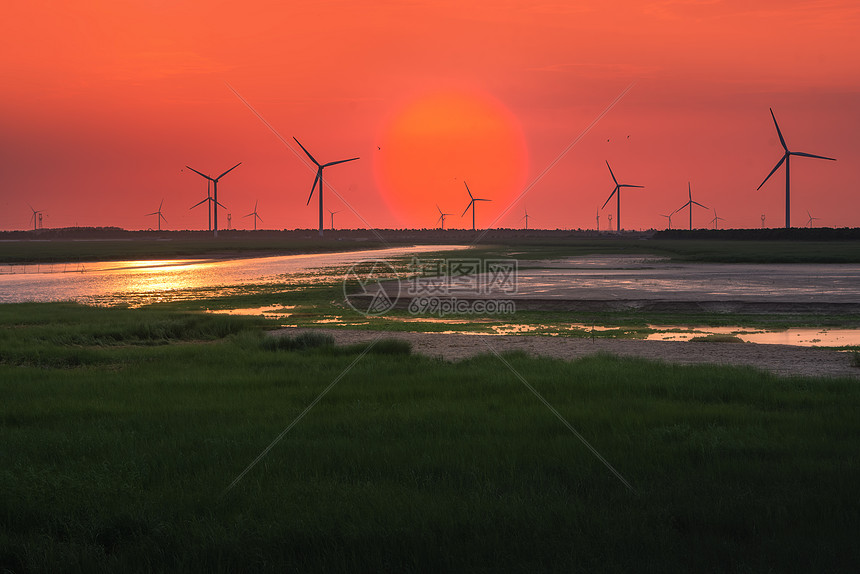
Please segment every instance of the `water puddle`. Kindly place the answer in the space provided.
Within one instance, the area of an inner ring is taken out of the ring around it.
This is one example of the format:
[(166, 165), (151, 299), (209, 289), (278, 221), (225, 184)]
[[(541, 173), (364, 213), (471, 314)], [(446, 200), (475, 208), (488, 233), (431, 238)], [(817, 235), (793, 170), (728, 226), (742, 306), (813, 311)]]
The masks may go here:
[(663, 326), (648, 325), (657, 332), (648, 335), (646, 340), (676, 341), (688, 341), (695, 337), (705, 337), (711, 335), (728, 335), (736, 337), (744, 342), (762, 344), (775, 344), (810, 347), (815, 346), (827, 347), (860, 346), (860, 329), (800, 328), (791, 328), (780, 331), (750, 329), (741, 327), (697, 327)]
[(285, 318), (292, 315), (291, 310), (295, 309), (296, 305), (273, 305), (269, 306), (250, 308), (224, 309), (207, 310), (209, 313), (233, 315), (246, 316), (263, 316), (267, 318)]

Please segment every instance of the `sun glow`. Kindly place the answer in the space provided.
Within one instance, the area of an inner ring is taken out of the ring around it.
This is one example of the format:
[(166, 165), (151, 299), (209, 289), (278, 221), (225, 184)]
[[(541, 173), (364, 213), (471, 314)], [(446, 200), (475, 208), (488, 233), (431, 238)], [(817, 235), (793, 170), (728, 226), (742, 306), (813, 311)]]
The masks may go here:
[(398, 110), (383, 130), (374, 166), (377, 181), (389, 206), (404, 225), (414, 227), (437, 227), (439, 215), (436, 205), (447, 215), (446, 227), (470, 227), (472, 222), (460, 217), (469, 201), (464, 180), (476, 197), (491, 199), (491, 203), (480, 203), (477, 214), (478, 226), (488, 226), (524, 186), (527, 169), (527, 151), (524, 138), (516, 117), (499, 102), (487, 94), (472, 92), (448, 90), (424, 95)]

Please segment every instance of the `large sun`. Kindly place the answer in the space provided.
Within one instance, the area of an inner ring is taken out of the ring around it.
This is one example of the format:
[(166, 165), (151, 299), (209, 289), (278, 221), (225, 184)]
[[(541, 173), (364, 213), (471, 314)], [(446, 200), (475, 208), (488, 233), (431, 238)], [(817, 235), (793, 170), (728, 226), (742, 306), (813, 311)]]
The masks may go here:
[(439, 210), (450, 215), (446, 220), (446, 227), (472, 227), (470, 214), (460, 217), (469, 202), (466, 183), (474, 196), (493, 200), (477, 204), (477, 227), (491, 225), (497, 216), (507, 208), (524, 186), (527, 169), (527, 152), (524, 137), (515, 116), (499, 102), (487, 94), (455, 90), (445, 90), (426, 94), (399, 109), (383, 129), (374, 164), (377, 181), (388, 204), (405, 227), (438, 227)]

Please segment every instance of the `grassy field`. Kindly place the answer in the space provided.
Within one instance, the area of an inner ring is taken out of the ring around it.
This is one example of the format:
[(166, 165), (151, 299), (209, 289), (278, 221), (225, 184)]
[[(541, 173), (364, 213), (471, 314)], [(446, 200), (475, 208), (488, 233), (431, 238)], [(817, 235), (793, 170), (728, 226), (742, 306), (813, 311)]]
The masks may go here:
[[(222, 232), (217, 241), (204, 232), (134, 232), (111, 234), (100, 240), (85, 236), (73, 240), (61, 234), (51, 239), (36, 240), (40, 235), (0, 233), (0, 238), (13, 237), (19, 240), (0, 240), (0, 264), (55, 263), (125, 259), (155, 259), (201, 257), (234, 257), (381, 248), (402, 245), (443, 243), (471, 246), (477, 235), (461, 230), (440, 231), (428, 230), (379, 231), (357, 230), (328, 231), (325, 237), (318, 237), (314, 230), (277, 232)], [(860, 240), (852, 239), (815, 240), (815, 235), (800, 233), (780, 239), (731, 239), (694, 232), (687, 239), (668, 239), (607, 235), (602, 238), (537, 231), (527, 237), (517, 230), (495, 230), (483, 237), (477, 247), (497, 255), (513, 251), (514, 257), (526, 259), (543, 259), (599, 254), (649, 254), (671, 258), (676, 261), (750, 263), (860, 263)]]
[[(185, 571), (647, 571), (856, 571), (860, 564), (860, 500), (856, 495), (860, 466), (856, 447), (860, 438), (860, 386), (849, 380), (782, 379), (749, 369), (675, 366), (603, 356), (572, 362), (507, 355), (505, 359), (634, 486), (631, 492), (496, 358), (489, 355), (453, 364), (409, 354), (406, 347), (383, 342), (372, 348), (335, 349), (323, 337), (277, 344), (262, 334), (264, 320), (183, 312), (170, 308), (94, 309), (68, 304), (0, 306), (0, 570), (16, 572)], [(232, 490), (224, 489), (341, 373), (345, 376)]]

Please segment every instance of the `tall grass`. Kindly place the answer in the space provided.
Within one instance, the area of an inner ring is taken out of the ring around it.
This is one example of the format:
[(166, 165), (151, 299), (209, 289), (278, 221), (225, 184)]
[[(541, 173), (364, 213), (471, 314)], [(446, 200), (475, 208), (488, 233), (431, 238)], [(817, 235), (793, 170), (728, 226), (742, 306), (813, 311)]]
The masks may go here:
[[(751, 369), (671, 365), (602, 355), (572, 362), (509, 354), (505, 359), (636, 488), (632, 493), (495, 357), (483, 356), (453, 364), (407, 353), (402, 345), (378, 342), (384, 352), (366, 354), (350, 368), (362, 349), (336, 349), (324, 337), (276, 349), (252, 324), (234, 317), (212, 318), (154, 346), (132, 328), (134, 320), (171, 321), (159, 313), (91, 310), (87, 339), (79, 334), (80, 308), (56, 306), (46, 312), (12, 305), (0, 317), (0, 331), (37, 344), (43, 363), (0, 360), (0, 568), (14, 571), (435, 571), (852, 571), (860, 564), (857, 441), (860, 436), (860, 389), (854, 380), (781, 379)], [(338, 383), (228, 492), (225, 488), (336, 379)], [(71, 368), (50, 363), (73, 348), (96, 354), (98, 361)], [(129, 335), (129, 345), (102, 336), (113, 329)]]

